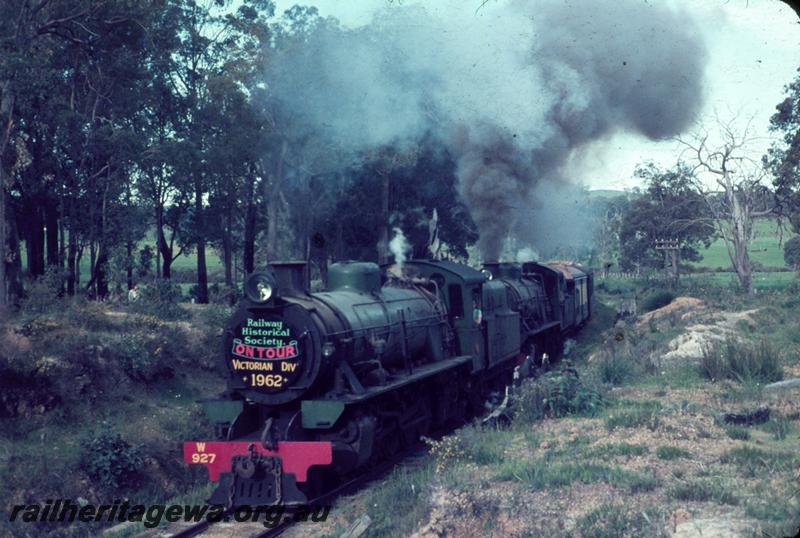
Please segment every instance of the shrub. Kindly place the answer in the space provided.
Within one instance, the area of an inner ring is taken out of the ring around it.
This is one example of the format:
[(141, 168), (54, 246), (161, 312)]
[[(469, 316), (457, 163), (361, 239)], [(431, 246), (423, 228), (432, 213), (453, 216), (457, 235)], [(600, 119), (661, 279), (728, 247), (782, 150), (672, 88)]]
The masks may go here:
[(775, 440), (785, 440), (790, 428), (790, 422), (784, 414), (777, 413), (764, 425), (764, 429), (773, 435)]
[(138, 299), (132, 303), (133, 309), (139, 312), (156, 316), (165, 319), (175, 319), (184, 317), (186, 313), (178, 304), (182, 297), (180, 286), (167, 279), (158, 279), (152, 283), (140, 287)]
[(612, 430), (619, 427), (630, 428), (646, 427), (654, 432), (660, 425), (660, 419), (659, 414), (661, 407), (657, 401), (653, 402), (647, 402), (638, 402), (628, 407), (620, 409), (606, 417), (605, 424), (607, 429)]
[(672, 292), (665, 290), (658, 290), (646, 297), (642, 303), (641, 312), (647, 312), (652, 311), (670, 304), (675, 297)]
[(26, 298), (23, 304), (23, 309), (26, 313), (35, 314), (41, 314), (49, 312), (58, 304), (58, 299), (62, 293), (65, 278), (62, 270), (59, 266), (51, 265), (46, 268), (45, 274), (35, 279), (28, 287), (26, 294)]
[(604, 459), (609, 459), (614, 457), (621, 456), (628, 458), (635, 456), (639, 456), (648, 453), (648, 447), (644, 445), (623, 443), (617, 444), (602, 444), (591, 447), (583, 451), (582, 455), (585, 457), (590, 457)]
[(800, 235), (796, 235), (787, 240), (784, 246), (784, 259), (787, 265), (796, 270), (800, 270)]
[(231, 316), (232, 309), (226, 306), (215, 304), (211, 304), (201, 310), (197, 315), (197, 319), (210, 329), (222, 332), (227, 325)]
[(769, 475), (778, 472), (783, 472), (799, 464), (800, 460), (791, 453), (767, 451), (749, 446), (745, 445), (731, 449), (722, 455), (720, 462), (724, 464), (730, 464), (735, 465), (749, 477)]
[(489, 428), (470, 428), (462, 428), (457, 435), (459, 441), (460, 451), (466, 461), (467, 460), (479, 465), (488, 465), (502, 463), (505, 459), (505, 449), (508, 445), (510, 436), (509, 432), (498, 429), (494, 430)]
[(684, 501), (692, 501), (703, 502), (712, 501), (718, 504), (737, 505), (739, 502), (738, 498), (731, 492), (726, 490), (719, 482), (704, 480), (697, 480), (678, 484), (669, 489), (668, 494), (673, 498)]
[(604, 353), (596, 363), (596, 370), (601, 381), (611, 385), (620, 385), (634, 377), (638, 366), (634, 364), (629, 355), (624, 353)]
[[(239, 289), (223, 284), (214, 283), (209, 288), (209, 302), (215, 304), (227, 305), (231, 306), (236, 304), (241, 294)], [(192, 289), (196, 292), (194, 286)]]
[(741, 382), (755, 381), (768, 383), (781, 380), (784, 376), (779, 352), (766, 340), (762, 340), (754, 345), (731, 337), (722, 342), (713, 344), (706, 347), (700, 360), (701, 373), (711, 381), (727, 378)]
[(143, 461), (140, 449), (130, 444), (119, 435), (108, 431), (104, 431), (88, 442), (85, 447), (82, 456), (82, 467), (87, 470), (88, 475), (106, 489), (117, 490), (124, 484), (130, 490), (130, 482), (138, 482)]
[(617, 487), (626, 489), (631, 493), (653, 490), (658, 484), (657, 479), (653, 476), (623, 469), (619, 467), (610, 467), (594, 463), (563, 463), (555, 464), (546, 460), (522, 463), (515, 461), (505, 464), (500, 475), (501, 480), (508, 479), (515, 479), (525, 483), (529, 487), (534, 490), (541, 490), (549, 488), (567, 486), (575, 482), (584, 484), (599, 483), (607, 483)]
[[(580, 535), (589, 538), (616, 538), (620, 536), (648, 536), (654, 538), (666, 536), (665, 526), (659, 523), (655, 516), (658, 511), (654, 509), (642, 510), (629, 510), (624, 507), (610, 504), (604, 504), (578, 519), (576, 527), (580, 531)], [(649, 517), (646, 512), (650, 512)]]
[(657, 448), (656, 456), (660, 459), (665, 460), (673, 460), (681, 458), (691, 458), (691, 453), (684, 449), (674, 446), (662, 445)]
[(548, 372), (534, 380), (527, 380), (519, 388), (516, 395), (514, 412), (515, 418), (530, 421), (540, 420), (546, 416), (559, 417), (572, 414), (595, 414), (603, 405), (603, 399), (601, 393), (594, 387), (583, 384), (579, 378), (577, 371), (564, 363), (559, 369)]
[(726, 433), (729, 438), (737, 440), (750, 440), (750, 432), (746, 427), (733, 425), (725, 426)]
[(117, 359), (126, 372), (131, 378), (143, 381), (150, 381), (161, 375), (172, 371), (165, 367), (162, 358), (162, 346), (158, 346), (155, 350), (151, 351), (146, 344), (147, 338), (143, 334), (131, 333), (122, 333), (108, 341), (108, 348), (113, 357)]

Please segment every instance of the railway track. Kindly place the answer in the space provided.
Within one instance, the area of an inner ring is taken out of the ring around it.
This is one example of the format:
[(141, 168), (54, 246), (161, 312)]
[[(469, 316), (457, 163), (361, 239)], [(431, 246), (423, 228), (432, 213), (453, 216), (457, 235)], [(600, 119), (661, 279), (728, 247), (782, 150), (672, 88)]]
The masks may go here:
[[(203, 521), (195, 523), (175, 523), (163, 528), (152, 529), (136, 535), (135, 538), (191, 538), (195, 537), (214, 538), (273, 538), (281, 535), (296, 523), (292, 518), (291, 513), (285, 514), (282, 521), (272, 528), (264, 528), (263, 519), (257, 522), (236, 522), (230, 513), (226, 513), (223, 521), (217, 522)], [(424, 442), (419, 442), (387, 461), (310, 501), (308, 506), (323, 506), (332, 504), (337, 497), (355, 492), (371, 482), (384, 477), (399, 465), (414, 466), (422, 459), (426, 453)]]

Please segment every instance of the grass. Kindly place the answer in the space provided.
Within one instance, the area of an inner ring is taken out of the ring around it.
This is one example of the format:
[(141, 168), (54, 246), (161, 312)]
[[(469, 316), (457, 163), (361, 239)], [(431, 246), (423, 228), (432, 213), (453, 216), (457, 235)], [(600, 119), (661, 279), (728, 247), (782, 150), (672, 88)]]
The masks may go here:
[(523, 462), (515, 461), (507, 463), (501, 467), (499, 480), (518, 480), (533, 490), (543, 490), (549, 488), (564, 487), (576, 482), (585, 484), (600, 483), (606, 483), (627, 490), (632, 494), (652, 490), (658, 485), (658, 480), (653, 476), (623, 469), (617, 466), (611, 467), (594, 463), (554, 463), (545, 458), (531, 462)]
[(700, 366), (702, 374), (711, 381), (720, 380), (725, 378), (734, 380), (744, 383), (750, 381), (766, 383), (782, 380), (783, 376), (781, 353), (765, 338), (755, 344), (745, 342), (735, 338), (729, 338), (723, 342), (715, 344), (706, 348), (700, 361)]
[(679, 500), (684, 501), (707, 502), (711, 501), (723, 505), (739, 505), (739, 499), (731, 492), (724, 487), (721, 482), (712, 480), (693, 480), (679, 483), (668, 489), (668, 495), (673, 498)]
[(670, 461), (682, 458), (687, 459), (691, 458), (691, 453), (687, 450), (678, 447), (667, 445), (662, 445), (657, 448), (656, 454), (659, 459)]
[(649, 449), (646, 445), (622, 443), (616, 444), (605, 444), (593, 446), (583, 451), (581, 455), (587, 458), (594, 458), (609, 459), (615, 457), (624, 457), (628, 458), (636, 456), (640, 456), (648, 453)]
[(800, 463), (800, 457), (794, 454), (786, 452), (767, 451), (747, 445), (732, 448), (721, 456), (720, 463), (735, 465), (745, 476), (751, 477), (768, 475), (785, 472)]
[(646, 427), (652, 431), (658, 428), (660, 421), (659, 415), (661, 406), (659, 402), (655, 401), (636, 401), (626, 405), (623, 401), (614, 409), (610, 410), (608, 415), (605, 420), (605, 425), (608, 430), (613, 430), (617, 428), (633, 428)]
[(586, 538), (616, 538), (620, 536), (647, 536), (653, 538), (658, 538), (666, 535), (664, 528), (657, 517), (658, 509), (652, 508), (635, 511), (619, 505), (603, 504), (579, 519), (576, 526), (582, 536)]
[[(757, 220), (755, 227), (755, 238), (751, 244), (750, 256), (752, 261), (771, 267), (785, 267), (782, 245), (779, 244), (780, 236), (776, 221), (769, 220)], [(723, 268), (730, 267), (731, 262), (723, 239), (716, 239), (708, 248), (699, 250), (703, 259), (695, 265), (700, 267)]]
[(369, 515), (372, 520), (369, 530), (370, 537), (388, 537), (411, 534), (419, 522), (426, 519), (430, 511), (429, 499), (431, 492), (431, 483), (433, 475), (433, 469), (428, 464), (421, 467), (410, 469), (403, 467), (396, 468), (387, 478), (369, 490), (365, 504), (369, 509)]
[(730, 438), (736, 440), (745, 440), (745, 441), (750, 439), (750, 431), (746, 427), (734, 425), (729, 425), (725, 427), (726, 435)]

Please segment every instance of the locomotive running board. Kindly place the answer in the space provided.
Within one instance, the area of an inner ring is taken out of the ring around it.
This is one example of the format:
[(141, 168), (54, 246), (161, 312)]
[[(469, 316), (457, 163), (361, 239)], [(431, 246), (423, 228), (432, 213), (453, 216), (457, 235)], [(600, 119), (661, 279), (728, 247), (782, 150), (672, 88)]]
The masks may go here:
[(365, 387), (365, 392), (361, 394), (351, 394), (343, 396), (342, 399), (346, 405), (349, 404), (359, 403), (395, 390), (399, 388), (456, 368), (472, 363), (472, 356), (465, 355), (414, 368), (413, 373), (409, 376), (405, 376), (401, 379), (379, 386)]

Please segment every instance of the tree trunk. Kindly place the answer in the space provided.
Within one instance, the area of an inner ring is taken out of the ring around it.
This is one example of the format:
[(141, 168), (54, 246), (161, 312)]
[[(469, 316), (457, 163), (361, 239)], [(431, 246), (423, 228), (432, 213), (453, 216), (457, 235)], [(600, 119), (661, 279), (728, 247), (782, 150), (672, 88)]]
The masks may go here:
[(9, 233), (6, 188), (7, 181), (5, 169), (2, 158), (7, 147), (11, 131), (14, 96), (11, 91), (11, 80), (4, 80), (0, 92), (0, 309), (14, 300), (10, 298), (7, 265), (13, 262), (14, 252), (10, 250), (9, 239)]
[(74, 297), (77, 283), (77, 269), (76, 265), (77, 243), (76, 231), (70, 230), (68, 235), (67, 258), (67, 294)]
[(93, 266), (93, 270), (89, 286), (94, 284), (97, 299), (104, 299), (108, 294), (107, 264), (108, 260), (107, 231), (107, 198), (110, 185), (110, 178), (107, 177), (101, 203), (101, 216), (98, 234), (99, 241), (96, 260)]
[(127, 265), (127, 290), (131, 290), (134, 286), (133, 273), (134, 262), (133, 251), (133, 241), (126, 241)]
[(247, 191), (246, 189), (247, 204), (245, 216), (244, 229), (243, 262), (245, 274), (249, 274), (255, 271), (255, 249), (256, 227), (255, 181), (255, 173), (251, 168), (251, 172), (247, 180)]
[(208, 288), (207, 271), (205, 251), (205, 224), (203, 216), (203, 208), (202, 199), (203, 195), (202, 182), (199, 176), (199, 172), (195, 172), (195, 212), (197, 240), (196, 244), (197, 254), (197, 274), (198, 294), (197, 301), (201, 304), (208, 304)]
[(45, 205), (45, 217), (46, 245), (47, 249), (46, 262), (48, 266), (57, 266), (59, 262), (59, 241), (58, 234), (59, 230), (58, 221), (58, 210), (56, 202), (52, 200)]
[(729, 182), (726, 194), (731, 213), (730, 221), (733, 245), (733, 265), (742, 287), (748, 295), (753, 295), (752, 278), (752, 269), (749, 254), (749, 244), (752, 228), (752, 223), (749, 204), (747, 200), (742, 201), (737, 194), (737, 190), (733, 184)]
[(232, 217), (230, 209), (228, 209), (226, 217), (226, 224), (223, 230), (223, 253), (225, 276), (225, 284), (231, 288), (233, 285), (232, 260), (233, 255), (232, 242)]
[(7, 247), (7, 253), (6, 276), (8, 287), (8, 304), (18, 305), (20, 300), (24, 295), (24, 291), (22, 283), (22, 274), (21, 259), (19, 255), (20, 250), (19, 237), (17, 230), (15, 213), (12, 205), (10, 205), (6, 207), (7, 227), (6, 233)]
[[(157, 203), (156, 210), (156, 223), (157, 257), (157, 278), (171, 279), (172, 248), (168, 244), (164, 235), (163, 212), (163, 206)], [(163, 265), (158, 261), (163, 259)]]
[(85, 246), (81, 246), (81, 247), (77, 249), (77, 253), (76, 258), (74, 275), (75, 273), (75, 286), (77, 290), (80, 286), (81, 278), (81, 262)]
[[(9, 260), (9, 251), (7, 243), (6, 208), (5, 170), (1, 158), (0, 161), (0, 310), (8, 304), (8, 288), (6, 280), (6, 265)], [(2, 148), (0, 148), (0, 156), (2, 156)]]
[(45, 232), (41, 206), (35, 206), (29, 212), (28, 232), (26, 239), (27, 262), (29, 272), (31, 276), (40, 276), (44, 274), (45, 263), (44, 256), (44, 238)]
[(672, 263), (673, 284), (676, 288), (679, 284), (680, 270), (679, 262), (680, 256), (680, 251), (676, 249), (671, 251)]

